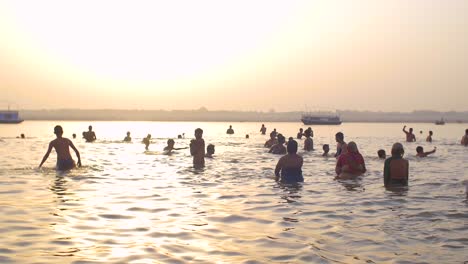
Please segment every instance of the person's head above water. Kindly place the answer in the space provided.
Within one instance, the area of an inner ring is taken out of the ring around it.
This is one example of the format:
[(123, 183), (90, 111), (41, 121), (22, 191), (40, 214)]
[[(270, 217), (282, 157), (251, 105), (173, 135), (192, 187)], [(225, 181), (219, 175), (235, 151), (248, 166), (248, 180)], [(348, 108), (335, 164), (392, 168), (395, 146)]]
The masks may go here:
[(429, 135), (433, 136), (431, 135), (433, 135), (433, 131), (429, 131)]
[(468, 135), (468, 129), (466, 129), (465, 132), (466, 135)]
[(413, 128), (409, 128), (409, 132), (412, 133), (413, 132)]
[(281, 144), (285, 143), (285, 138), (282, 134), (278, 134), (277, 136), (278, 140), (278, 143)]
[(130, 136), (130, 132), (127, 132), (127, 136)]
[(306, 135), (304, 136), (308, 138), (312, 136), (311, 131), (312, 130), (307, 130), (309, 129), (305, 130), (304, 135)]
[(54, 134), (56, 134), (58, 136), (62, 136), (63, 134), (63, 128), (59, 125), (58, 125), (54, 127)]
[(392, 157), (402, 157), (404, 153), (404, 149), (402, 144), (397, 142), (398, 143), (394, 143), (391, 150)]
[(348, 152), (353, 152), (357, 153), (358, 152), (358, 148), (356, 143), (353, 141), (352, 141), (347, 144), (347, 148)]
[(25, 134), (21, 133), (23, 134), (20, 134), (20, 136), (23, 140), (25, 138)]
[(303, 132), (303, 128), (300, 128), (299, 131), (302, 132)]
[(203, 134), (203, 130), (201, 128), (197, 128), (196, 130), (195, 128), (194, 136), (195, 134), (195, 138), (199, 139), (201, 138)]
[(72, 135), (73, 138), (76, 138), (76, 134), (74, 132)]
[(149, 138), (147, 139), (151, 138), (151, 134), (148, 134), (146, 138)]
[(288, 154), (295, 154), (297, 153), (298, 145), (296, 141), (294, 140), (290, 141), (289, 141), (287, 145), (287, 150)]
[(325, 153), (328, 153), (330, 149), (329, 150), (329, 145), (328, 144), (324, 144), (322, 148)]
[(416, 149), (416, 152), (419, 153), (423, 153), (424, 151), (422, 146), (418, 146)]
[(91, 125), (88, 127), (89, 131), (92, 131), (92, 126)]
[(176, 142), (172, 139), (168, 139), (167, 141), (167, 145), (169, 146), (173, 146), (175, 143)]
[(342, 132), (338, 132), (337, 134), (336, 132), (335, 138), (337, 142), (342, 142), (344, 139), (344, 134)]
[(232, 126), (232, 125), (230, 125), (229, 127), (231, 130)]
[(386, 154), (385, 150), (381, 149), (379, 151), (378, 149), (377, 155), (378, 153), (378, 157), (382, 159), (386, 158)]
[(248, 139), (249, 138), (249, 134), (245, 134), (247, 135), (244, 137)]
[(213, 144), (209, 144), (207, 147), (207, 154), (214, 154), (215, 152), (215, 146)]

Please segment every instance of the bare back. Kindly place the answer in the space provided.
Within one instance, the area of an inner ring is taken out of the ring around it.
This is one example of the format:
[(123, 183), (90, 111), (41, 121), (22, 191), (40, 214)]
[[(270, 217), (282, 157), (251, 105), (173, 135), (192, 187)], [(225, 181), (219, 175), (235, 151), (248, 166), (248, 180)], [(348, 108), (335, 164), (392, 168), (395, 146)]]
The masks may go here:
[(50, 142), (51, 145), (55, 150), (57, 154), (57, 159), (60, 160), (67, 160), (72, 159), (69, 148), (71, 144), (71, 142), (69, 139), (65, 138), (58, 138)]

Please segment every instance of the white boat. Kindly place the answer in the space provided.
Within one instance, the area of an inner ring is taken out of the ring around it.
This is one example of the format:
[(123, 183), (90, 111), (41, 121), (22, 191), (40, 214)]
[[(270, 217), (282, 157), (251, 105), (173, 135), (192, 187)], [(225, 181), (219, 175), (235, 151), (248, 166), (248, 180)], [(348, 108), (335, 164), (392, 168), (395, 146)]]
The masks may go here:
[(7, 110), (0, 110), (0, 124), (16, 124), (20, 123), (24, 121), (25, 120), (21, 119), (20, 120), (19, 111), (15, 110), (10, 110), (10, 108), (9, 106)]
[(303, 114), (301, 120), (305, 125), (340, 125), (342, 122), (339, 116), (337, 115), (330, 115), (310, 114)]

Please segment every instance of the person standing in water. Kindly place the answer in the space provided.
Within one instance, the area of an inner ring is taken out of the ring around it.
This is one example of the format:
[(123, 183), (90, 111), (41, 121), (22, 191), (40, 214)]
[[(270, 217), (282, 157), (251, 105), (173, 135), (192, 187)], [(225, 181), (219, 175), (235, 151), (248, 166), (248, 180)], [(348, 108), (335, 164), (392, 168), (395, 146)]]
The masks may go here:
[(287, 147), (287, 154), (280, 158), (276, 166), (275, 171), (275, 181), (280, 181), (281, 183), (285, 183), (289, 184), (293, 183), (302, 182), (304, 181), (302, 173), (303, 158), (297, 154), (298, 145), (296, 141), (293, 140), (288, 142)]
[(432, 138), (433, 132), (431, 131), (429, 131), (429, 134), (426, 139), (426, 142), (432, 142)]
[(83, 132), (83, 135), (87, 143), (88, 142), (93, 142), (97, 139), (96, 136), (95, 132), (93, 131), (92, 130), (92, 126), (89, 126), (87, 132)]
[(226, 134), (232, 135), (233, 133), (234, 135), (234, 130), (232, 129), (232, 125), (230, 125), (226, 132)]
[(337, 143), (337, 150), (335, 154), (335, 157), (339, 157), (342, 153), (343, 154), (347, 152), (347, 145), (345, 141), (344, 140), (344, 134), (341, 132), (339, 132), (335, 134), (335, 139)]
[(304, 128), (300, 128), (298, 133), (297, 134), (297, 139), (302, 139), (302, 136), (304, 136), (303, 129)]
[(402, 143), (395, 143), (392, 147), (391, 153), (391, 157), (385, 160), (384, 167), (384, 186), (389, 187), (406, 186), (408, 185), (409, 169), (409, 161), (403, 158), (404, 150)]
[(143, 142), (145, 145), (145, 149), (148, 150), (149, 148), (151, 136), (151, 134), (148, 134), (147, 137), (142, 140), (142, 144)]
[(304, 134), (306, 138), (304, 142), (304, 150), (306, 151), (310, 151), (314, 150), (313, 145), (312, 133), (311, 131), (313, 130), (306, 130)]
[(465, 130), (465, 134), (462, 138), (461, 141), (461, 145), (468, 146), (468, 129)]
[(132, 140), (131, 135), (130, 137), (130, 132), (127, 132), (126, 136), (123, 141), (126, 142), (131, 142)]
[(70, 154), (69, 148), (71, 147), (75, 152), (78, 159), (77, 165), (81, 168), (81, 161), (79, 152), (73, 144), (71, 140), (62, 137), (63, 133), (63, 130), (61, 126), (58, 125), (54, 127), (54, 133), (57, 138), (53, 140), (49, 143), (49, 147), (39, 166), (40, 169), (47, 159), (53, 147), (57, 154), (57, 162), (56, 169), (62, 171), (73, 169), (76, 165)]
[(263, 123), (260, 129), (261, 134), (264, 135), (266, 134), (267, 129)]
[(205, 165), (205, 158), (204, 160), (205, 154), (205, 143), (203, 137), (202, 139), (203, 134), (203, 130), (199, 128), (198, 127), (195, 131), (194, 136), (195, 134), (195, 139), (192, 139), (190, 143), (190, 152), (193, 157), (193, 167), (196, 168), (203, 168)]
[(406, 125), (404, 126), (402, 131), (406, 134), (406, 142), (415, 142), (416, 140), (415, 135), (413, 133), (413, 128), (410, 128), (409, 131), (406, 131)]

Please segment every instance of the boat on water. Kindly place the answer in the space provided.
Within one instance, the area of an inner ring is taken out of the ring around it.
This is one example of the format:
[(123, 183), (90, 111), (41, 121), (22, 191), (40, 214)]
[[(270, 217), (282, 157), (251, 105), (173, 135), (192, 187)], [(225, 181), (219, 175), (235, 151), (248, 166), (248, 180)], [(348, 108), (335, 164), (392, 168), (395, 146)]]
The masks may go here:
[(303, 114), (301, 120), (305, 125), (340, 125), (342, 122), (339, 116), (337, 115), (323, 115), (317, 114), (319, 115), (309, 114)]
[(0, 124), (16, 124), (20, 123), (24, 121), (25, 120), (21, 119), (20, 120), (19, 111), (15, 110), (10, 110), (8, 107), (8, 110), (0, 110)]
[(435, 121), (435, 124), (438, 125), (444, 125), (445, 123), (444, 119), (442, 118), (439, 120)]

